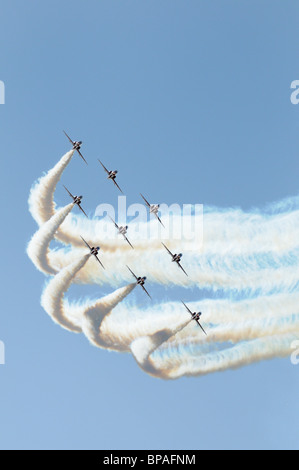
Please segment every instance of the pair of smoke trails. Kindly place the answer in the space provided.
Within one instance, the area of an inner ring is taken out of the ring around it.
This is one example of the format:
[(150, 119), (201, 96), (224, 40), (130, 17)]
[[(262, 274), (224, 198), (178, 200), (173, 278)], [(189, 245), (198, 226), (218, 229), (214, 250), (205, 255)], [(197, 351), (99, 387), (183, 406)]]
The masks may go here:
[[(72, 151), (64, 155), (57, 165), (36, 183), (30, 194), (29, 203), (31, 213), (40, 227), (28, 245), (28, 255), (39, 270), (54, 276), (47, 285), (42, 296), (42, 305), (53, 320), (68, 330), (85, 334), (91, 343), (99, 347), (120, 351), (132, 352), (139, 365), (148, 373), (162, 378), (175, 378), (185, 375), (198, 375), (243, 365), (263, 359), (291, 354), (291, 344), (299, 335), (298, 281), (299, 227), (299, 198), (293, 198), (268, 208), (264, 213), (254, 211), (246, 214), (239, 210), (220, 211), (209, 207), (204, 218), (204, 248), (202, 253), (195, 252), (189, 253), (183, 259), (188, 270), (189, 278), (177, 271), (157, 241), (132, 242), (137, 245), (134, 251), (120, 240), (99, 241), (103, 250), (102, 259), (108, 270), (101, 270), (82, 246), (79, 234), (98, 245), (102, 221), (84, 219), (80, 216), (71, 216), (72, 204), (57, 210), (54, 200), (56, 186), (73, 155)], [(147, 274), (149, 281), (165, 285), (205, 288), (228, 295), (228, 299), (217, 300), (207, 299), (189, 305), (195, 309), (200, 308), (204, 313), (203, 320), (208, 330), (208, 337), (204, 339), (179, 302), (163, 303), (139, 309), (123, 301), (134, 288), (135, 283), (119, 288), (111, 294), (96, 301), (87, 300), (80, 303), (70, 303), (63, 297), (72, 283), (91, 283), (118, 286), (132, 281), (125, 267), (126, 263), (140, 269), (142, 254), (142, 271)], [(71, 250), (64, 247), (54, 250), (50, 250), (50, 243), (54, 238), (66, 245), (71, 245)], [(247, 299), (239, 301), (235, 298), (241, 294), (243, 298), (247, 294)], [(173, 241), (167, 240), (172, 247)]]

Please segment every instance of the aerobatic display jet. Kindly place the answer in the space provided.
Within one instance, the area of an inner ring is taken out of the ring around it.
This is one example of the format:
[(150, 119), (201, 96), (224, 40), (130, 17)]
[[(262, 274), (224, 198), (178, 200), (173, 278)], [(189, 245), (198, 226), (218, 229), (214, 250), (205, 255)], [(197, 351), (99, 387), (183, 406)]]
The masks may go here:
[(130, 242), (126, 236), (128, 228), (128, 226), (119, 226), (109, 215), (109, 217), (115, 226), (118, 231), (120, 235), (122, 235), (129, 245), (134, 249), (133, 245)]
[(123, 192), (119, 186), (116, 181), (116, 177), (118, 172), (117, 170), (111, 171), (110, 172), (98, 158), (98, 160), (99, 162), (107, 174), (108, 175), (108, 179), (112, 180), (115, 185), (120, 191), (122, 194)]
[(202, 326), (199, 321), (202, 315), (202, 313), (201, 312), (195, 313), (197, 312), (192, 312), (182, 300), (182, 302), (183, 304), (192, 317), (193, 320), (197, 322), (197, 323), (204, 333), (206, 336), (207, 334)]
[(104, 266), (98, 257), (99, 256), (97, 256), (100, 250), (100, 247), (92, 247), (86, 242), (82, 236), (81, 237), (81, 238), (85, 244), (89, 249), (91, 254), (94, 256), (104, 269), (105, 269)]
[(180, 262), (183, 255), (184, 254), (174, 254), (168, 249), (166, 245), (162, 242), (162, 244), (165, 248), (172, 258), (172, 262), (176, 262), (180, 269), (184, 272), (187, 277), (188, 275), (184, 269), (181, 265)]
[(127, 266), (128, 269), (134, 277), (136, 280), (138, 286), (139, 284), (142, 288), (151, 299), (151, 297), (150, 295), (144, 286), (146, 279), (146, 277), (137, 277), (131, 269)]
[(80, 156), (84, 161), (87, 165), (87, 162), (80, 151), (82, 143), (82, 141), (73, 141), (68, 135), (65, 131), (63, 131), (66, 136), (72, 145), (74, 150), (76, 150)]
[(64, 187), (70, 196), (73, 200), (74, 205), (77, 205), (79, 208), (84, 214), (88, 219), (88, 217), (87, 215), (81, 206), (81, 201), (82, 203), (83, 196), (73, 196), (69, 190), (64, 186)]
[(142, 194), (140, 193), (141, 196), (145, 202), (149, 209), (150, 214), (154, 214), (159, 221), (162, 225), (164, 228), (164, 225), (161, 220), (158, 214), (159, 210), (160, 204), (150, 204)]

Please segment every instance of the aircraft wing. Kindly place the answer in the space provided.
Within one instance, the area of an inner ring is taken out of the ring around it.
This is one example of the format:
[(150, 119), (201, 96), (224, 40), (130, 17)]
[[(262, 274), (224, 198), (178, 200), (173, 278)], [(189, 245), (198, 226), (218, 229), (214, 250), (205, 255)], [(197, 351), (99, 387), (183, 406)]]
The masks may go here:
[(80, 151), (81, 150), (77, 150), (78, 153), (85, 163), (88, 165), (87, 161), (85, 159)]
[(80, 204), (81, 203), (77, 204), (79, 208), (84, 214), (88, 219), (88, 216), (87, 215), (81, 206)]
[(92, 248), (91, 247), (84, 239), (82, 236), (80, 236), (83, 241), (85, 244), (90, 250), (90, 252)]
[(98, 257), (97, 255), (94, 255), (98, 262), (99, 262), (103, 269), (105, 269), (104, 265), (102, 263)]
[(119, 230), (119, 228), (118, 224), (114, 221), (112, 217), (109, 216), (110, 219), (113, 223), (115, 227)]
[(75, 200), (75, 198), (69, 190), (64, 186), (64, 187), (70, 196), (70, 197), (74, 199), (72, 200)]
[(109, 171), (108, 170), (100, 160), (98, 158), (99, 163), (100, 163), (107, 174), (109, 175)]
[(114, 178), (113, 181), (113, 182), (117, 187), (120, 191), (122, 194), (123, 192), (116, 181), (115, 180)]
[(163, 242), (161, 242), (162, 244), (168, 252), (172, 257), (173, 259), (174, 255), (172, 253)]
[(163, 227), (165, 228), (165, 227), (160, 218), (156, 213), (155, 215), (156, 217)]
[(177, 262), (178, 265), (180, 269), (184, 272), (187, 277), (188, 275), (184, 269), (181, 265), (180, 262)]
[(183, 304), (188, 311), (191, 315), (193, 318), (193, 313), (191, 311), (183, 301), (182, 302)]
[(124, 236), (125, 239), (130, 246), (134, 249), (133, 245), (132, 245), (126, 236)]
[(63, 131), (65, 135), (68, 139), (73, 146), (74, 144), (74, 142), (72, 140), (65, 131)]
[(131, 273), (135, 278), (137, 281), (138, 279), (138, 278), (128, 266), (127, 267)]
[(152, 297), (150, 295), (144, 286), (143, 285), (141, 286), (142, 288), (146, 293), (149, 297), (150, 298)]
[(149, 208), (150, 207), (151, 207), (150, 203), (146, 200), (144, 196), (140, 193), (141, 196)]
[(202, 330), (207, 337), (207, 333), (206, 332), (198, 320), (196, 320), (197, 323)]

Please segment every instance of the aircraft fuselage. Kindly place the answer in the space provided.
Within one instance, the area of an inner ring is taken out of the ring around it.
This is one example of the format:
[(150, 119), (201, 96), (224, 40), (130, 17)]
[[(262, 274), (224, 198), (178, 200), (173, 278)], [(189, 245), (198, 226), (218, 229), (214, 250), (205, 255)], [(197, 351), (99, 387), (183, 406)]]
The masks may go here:
[(117, 170), (113, 171), (110, 171), (109, 174), (108, 179), (115, 179), (118, 172)]
[(150, 213), (158, 214), (159, 208), (161, 206), (157, 205), (151, 205), (150, 208)]
[(195, 311), (192, 315), (193, 319), (196, 321), (198, 321), (200, 318), (202, 314), (201, 313), (197, 313)]
[(76, 150), (80, 150), (82, 143), (82, 141), (75, 141), (73, 145), (73, 148)]
[(146, 278), (141, 278), (139, 277), (137, 281), (137, 284), (143, 286), (144, 286)]

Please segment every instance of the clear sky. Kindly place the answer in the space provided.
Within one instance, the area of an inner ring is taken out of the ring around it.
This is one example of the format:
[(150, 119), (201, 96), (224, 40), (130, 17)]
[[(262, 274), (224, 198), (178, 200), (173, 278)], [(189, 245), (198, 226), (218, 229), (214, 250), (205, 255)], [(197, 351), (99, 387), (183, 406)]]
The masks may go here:
[[(298, 61), (298, 2), (287, 0), (188, 0), (58, 1), (2, 0), (0, 15), (0, 80), (5, 82), (6, 104), (0, 106), (2, 225), (0, 338), (6, 345), (6, 366), (0, 366), (0, 448), (188, 449), (241, 448), (299, 448), (298, 409), (299, 366), (292, 366), (289, 359), (278, 359), (200, 378), (186, 378), (175, 381), (162, 381), (148, 376), (138, 368), (132, 356), (99, 350), (89, 345), (84, 336), (71, 334), (53, 324), (39, 304), (45, 276), (37, 272), (25, 253), (26, 245), (37, 228), (28, 211), (28, 195), (32, 183), (55, 163), (70, 148), (61, 129), (84, 141), (84, 154), (90, 163), (88, 171), (76, 157), (65, 175), (65, 182), (85, 194), (85, 207), (92, 212), (100, 202), (117, 202), (113, 186), (99, 184), (103, 177), (95, 159), (102, 159), (121, 171), (129, 202), (135, 202), (140, 191), (154, 196), (157, 201), (214, 205), (222, 208), (239, 206), (245, 210), (298, 194), (299, 107), (290, 103), (290, 83), (299, 78)], [(59, 188), (55, 198), (60, 205), (65, 204), (65, 194)], [(173, 289), (165, 298), (177, 299)], [(198, 291), (189, 295), (198, 300)]]

